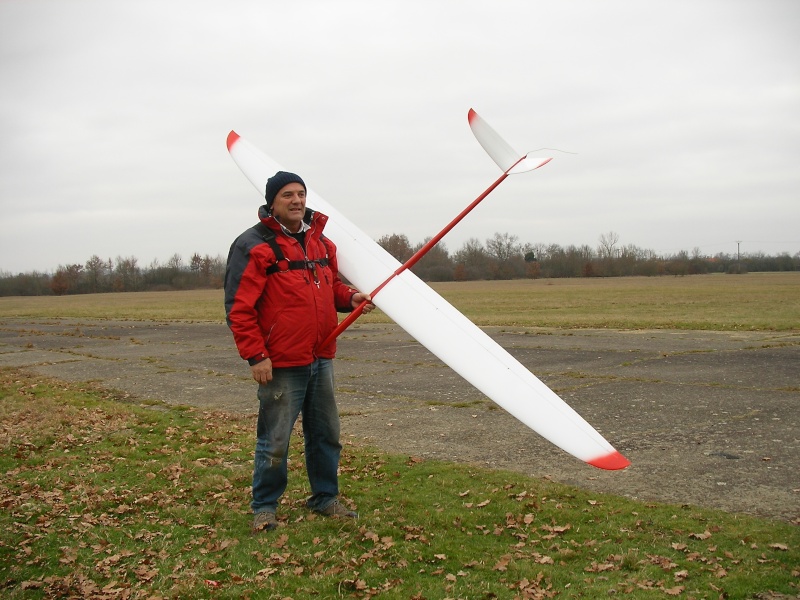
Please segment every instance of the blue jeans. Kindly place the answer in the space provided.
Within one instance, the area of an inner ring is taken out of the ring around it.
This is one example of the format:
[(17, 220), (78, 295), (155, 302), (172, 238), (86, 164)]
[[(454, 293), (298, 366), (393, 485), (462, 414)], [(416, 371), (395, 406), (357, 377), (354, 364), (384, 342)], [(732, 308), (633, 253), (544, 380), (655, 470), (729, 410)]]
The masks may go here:
[(338, 468), (341, 450), (339, 417), (334, 395), (333, 361), (329, 359), (318, 359), (305, 367), (273, 368), (273, 379), (265, 385), (259, 385), (258, 396), (260, 403), (258, 418), (251, 505), (253, 512), (276, 511), (279, 499), (287, 488), (287, 458), (291, 432), (298, 416), (302, 415), (306, 467), (312, 494), (307, 503), (311, 510), (325, 510), (338, 496)]

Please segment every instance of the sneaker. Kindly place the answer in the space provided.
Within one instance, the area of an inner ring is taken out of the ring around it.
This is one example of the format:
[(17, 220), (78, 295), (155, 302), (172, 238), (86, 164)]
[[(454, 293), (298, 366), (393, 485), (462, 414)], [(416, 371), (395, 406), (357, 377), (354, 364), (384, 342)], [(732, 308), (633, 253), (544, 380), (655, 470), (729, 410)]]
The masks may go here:
[(265, 511), (261, 512), (255, 513), (251, 531), (254, 534), (264, 531), (270, 531), (276, 529), (278, 524), (275, 512)]
[(320, 514), (331, 517), (340, 518), (348, 518), (357, 519), (358, 516), (357, 512), (351, 511), (341, 504), (338, 500), (334, 500), (329, 506), (322, 510), (316, 511)]

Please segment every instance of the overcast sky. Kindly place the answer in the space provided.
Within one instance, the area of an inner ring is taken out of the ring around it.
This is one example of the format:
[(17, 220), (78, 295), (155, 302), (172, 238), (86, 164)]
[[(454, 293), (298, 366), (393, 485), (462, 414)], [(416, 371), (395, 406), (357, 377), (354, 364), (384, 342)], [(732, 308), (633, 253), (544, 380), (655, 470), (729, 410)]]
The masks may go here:
[(0, 271), (14, 274), (103, 258), (136, 256), (142, 268), (177, 254), (225, 255), (233, 238), (254, 222), (261, 197), (229, 158), (224, 141), (231, 128), (293, 172), (375, 239), (387, 233), (406, 234), (413, 245), (435, 234), (501, 174), (471, 135), (466, 116), (471, 106), (520, 153), (544, 147), (566, 150), (540, 170), (510, 177), (443, 241), (452, 253), (471, 237), (484, 242), (495, 233), (509, 233), (523, 242), (597, 246), (601, 233), (616, 232), (620, 241), (667, 254), (697, 248), (704, 254), (747, 252), (800, 252), (800, 3), (796, 0), (562, 0), (248, 1), (0, 0)]

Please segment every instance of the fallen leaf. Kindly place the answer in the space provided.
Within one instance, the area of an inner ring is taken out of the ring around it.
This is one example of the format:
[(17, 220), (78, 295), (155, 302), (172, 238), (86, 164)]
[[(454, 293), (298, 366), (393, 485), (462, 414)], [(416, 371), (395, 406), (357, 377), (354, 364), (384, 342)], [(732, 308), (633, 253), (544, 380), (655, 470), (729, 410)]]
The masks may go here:
[(509, 563), (511, 560), (511, 555), (503, 555), (498, 561), (493, 568), (493, 570), (498, 571), (506, 571)]
[(43, 586), (43, 582), (37, 581), (25, 581), (20, 584), (22, 590), (29, 589), (38, 589)]
[(784, 551), (788, 551), (789, 548), (787, 544), (779, 543), (774, 543), (769, 545), (770, 548), (777, 550)]
[(683, 586), (675, 586), (677, 587), (670, 588), (666, 588), (663, 590), (665, 594), (672, 596), (677, 596), (681, 594), (685, 589), (685, 587)]
[(692, 538), (702, 540), (708, 539), (713, 535), (707, 530), (706, 530), (702, 533), (693, 533), (689, 534), (689, 537)]

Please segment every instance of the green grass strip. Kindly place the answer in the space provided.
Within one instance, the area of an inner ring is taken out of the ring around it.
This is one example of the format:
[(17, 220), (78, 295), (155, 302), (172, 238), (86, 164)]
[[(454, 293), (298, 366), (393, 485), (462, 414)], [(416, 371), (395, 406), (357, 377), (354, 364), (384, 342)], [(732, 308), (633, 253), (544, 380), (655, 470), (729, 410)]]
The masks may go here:
[(597, 598), (615, 594), (639, 598), (749, 598), (768, 593), (796, 596), (800, 579), (800, 533), (795, 525), (691, 507), (650, 504), (590, 492), (512, 473), (383, 453), (346, 444), (340, 473), (344, 502), (359, 507), (358, 521), (331, 520), (310, 514), (303, 504), (308, 493), (299, 435), (292, 442), (290, 484), (279, 512), (281, 525), (276, 531), (252, 537), (248, 510), (255, 418), (155, 404), (124, 402), (109, 391), (33, 377), (16, 370), (0, 370), (0, 595), (5, 598), (388, 598), (392, 599), (495, 598)]

